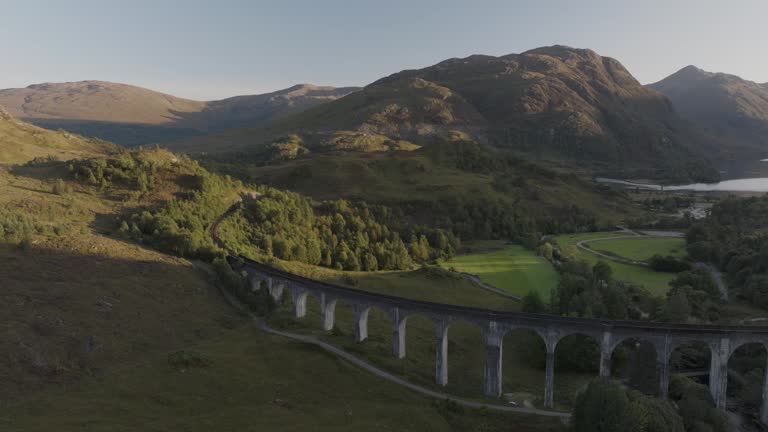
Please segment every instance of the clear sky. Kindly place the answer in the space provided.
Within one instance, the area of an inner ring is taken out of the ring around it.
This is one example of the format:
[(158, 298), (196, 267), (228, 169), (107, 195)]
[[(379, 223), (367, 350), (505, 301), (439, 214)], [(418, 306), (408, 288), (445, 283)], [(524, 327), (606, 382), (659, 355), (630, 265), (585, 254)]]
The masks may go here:
[(768, 82), (768, 0), (549, 0), (528, 1), (506, 0), (283, 0), (273, 1), (251, 0), (96, 0), (0, 0), (0, 88), (22, 87), (35, 83), (94, 79), (130, 83), (188, 98), (211, 99), (276, 90), (299, 82), (327, 85), (363, 85), (393, 72), (430, 65), (448, 58), (477, 54), (504, 55), (555, 43), (590, 49), (619, 60), (643, 83), (654, 82), (691, 63), (709, 71), (729, 72), (757, 82)]

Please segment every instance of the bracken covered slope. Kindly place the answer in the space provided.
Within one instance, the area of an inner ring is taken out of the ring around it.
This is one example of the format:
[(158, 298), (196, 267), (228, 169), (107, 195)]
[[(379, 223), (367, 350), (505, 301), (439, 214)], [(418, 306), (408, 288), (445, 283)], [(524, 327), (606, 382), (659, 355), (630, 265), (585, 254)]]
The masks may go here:
[(104, 152), (110, 145), (99, 140), (84, 138), (67, 132), (47, 130), (18, 120), (14, 118), (0, 106), (0, 164), (10, 164), (23, 163), (38, 157), (52, 156), (61, 159), (68, 159), (89, 156)]

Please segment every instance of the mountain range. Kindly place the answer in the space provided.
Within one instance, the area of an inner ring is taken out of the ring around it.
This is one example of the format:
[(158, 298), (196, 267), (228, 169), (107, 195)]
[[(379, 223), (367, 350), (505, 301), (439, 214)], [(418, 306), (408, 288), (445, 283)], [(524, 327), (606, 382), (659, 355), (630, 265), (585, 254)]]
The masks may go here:
[(713, 174), (696, 146), (704, 139), (678, 115), (667, 97), (642, 85), (615, 59), (600, 56), (593, 51), (560, 46), (553, 46), (499, 57), (476, 55), (459, 59), (451, 59), (423, 69), (402, 71), (376, 81), (362, 90), (263, 127), (257, 127), (186, 139), (170, 146), (177, 150), (206, 152), (255, 150), (260, 144), (285, 143), (285, 135), (302, 148), (299, 154), (311, 152), (402, 149), (404, 142), (419, 146), (438, 140), (473, 140), (547, 159), (563, 159), (587, 165), (604, 174), (643, 177), (711, 178)]
[(759, 84), (730, 74), (708, 72), (693, 66), (688, 66), (660, 81), (647, 86), (668, 96), (678, 112), (717, 140), (720, 148), (742, 157), (749, 155), (756, 158), (768, 156), (768, 84)]
[(361, 89), (356, 87), (321, 87), (303, 84), (271, 93), (204, 102), (185, 99), (129, 85), (97, 81), (33, 85), (23, 89), (0, 90), (0, 106), (19, 119), (48, 128), (58, 128), (127, 145), (161, 143), (176, 151), (213, 154), (253, 153), (288, 159), (318, 153), (411, 150), (439, 141), (471, 140), (526, 154), (538, 159), (573, 161), (599, 174), (631, 177), (705, 180), (715, 178), (710, 159), (765, 157), (768, 149), (768, 84), (757, 84), (726, 73), (709, 73), (691, 65), (654, 84), (642, 86), (620, 62), (585, 49), (553, 46), (498, 57), (481, 55), (450, 59), (429, 67), (390, 74)]
[(359, 89), (354, 87), (341, 88), (325, 87), (303, 84), (267, 94), (240, 96), (208, 102), (185, 99), (135, 86), (101, 81), (84, 81), (80, 82), (35, 84), (25, 88), (0, 90), (0, 106), (4, 106), (9, 113), (19, 119), (49, 128), (61, 128), (84, 135), (94, 136), (128, 146), (148, 144), (240, 126), (263, 124), (337, 98)]

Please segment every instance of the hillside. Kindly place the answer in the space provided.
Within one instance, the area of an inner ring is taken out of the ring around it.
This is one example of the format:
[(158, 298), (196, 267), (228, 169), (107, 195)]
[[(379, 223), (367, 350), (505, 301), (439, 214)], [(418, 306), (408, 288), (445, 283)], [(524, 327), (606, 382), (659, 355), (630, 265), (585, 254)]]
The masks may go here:
[(46, 157), (51, 156), (61, 159), (68, 159), (89, 156), (102, 153), (112, 146), (99, 140), (85, 138), (62, 131), (53, 131), (34, 126), (14, 118), (0, 106), (0, 165), (9, 164), (23, 163), (38, 157)]
[(601, 173), (641, 177), (663, 177), (678, 180), (717, 176), (692, 146), (700, 141), (674, 111), (668, 99), (659, 93), (646, 89), (616, 60), (600, 56), (592, 51), (554, 46), (499, 57), (476, 55), (461, 59), (451, 59), (423, 69), (403, 71), (378, 80), (361, 91), (263, 128), (253, 128), (185, 140), (172, 145), (173, 149), (204, 152), (246, 150), (290, 134), (298, 134), (307, 150), (329, 150), (338, 134), (355, 137), (352, 144), (340, 149), (360, 148), (359, 142), (372, 137), (424, 145), (439, 139), (471, 139), (547, 159), (563, 159), (585, 164)]
[(346, 88), (321, 87), (303, 84), (275, 92), (258, 95), (241, 96), (215, 101), (198, 101), (181, 98), (135, 86), (101, 81), (84, 81), (80, 82), (35, 84), (26, 88), (0, 90), (0, 105), (4, 105), (12, 116), (49, 128), (61, 128), (88, 136), (94, 136), (125, 145), (146, 144), (233, 127), (268, 123), (284, 116), (333, 100), (356, 90), (352, 87)]
[(689, 66), (648, 87), (664, 94), (670, 98), (678, 112), (718, 139), (722, 149), (737, 157), (749, 157), (758, 158), (768, 156), (768, 85), (748, 81), (734, 75), (704, 71), (694, 66)]

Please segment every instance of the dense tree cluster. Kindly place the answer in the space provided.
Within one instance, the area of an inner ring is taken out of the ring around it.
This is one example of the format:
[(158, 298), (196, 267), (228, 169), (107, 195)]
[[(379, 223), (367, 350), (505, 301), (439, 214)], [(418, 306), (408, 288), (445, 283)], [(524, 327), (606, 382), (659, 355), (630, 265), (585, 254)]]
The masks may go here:
[(674, 375), (670, 381), (669, 398), (677, 405), (679, 413), (684, 421), (686, 431), (695, 432), (727, 432), (731, 430), (730, 425), (725, 415), (715, 407), (707, 386), (695, 382), (688, 378), (681, 375)]
[(685, 432), (684, 420), (671, 403), (654, 398), (646, 396), (638, 392), (624, 389), (620, 385), (600, 380), (594, 380), (588, 386), (577, 398), (571, 420), (571, 427), (573, 432)]
[(640, 298), (644, 300), (650, 300), (649, 296), (641, 288), (629, 285), (613, 279), (611, 267), (603, 262), (599, 262), (592, 267), (581, 261), (567, 261), (562, 264), (560, 270), (560, 281), (556, 289), (552, 293), (550, 305), (553, 313), (566, 316), (615, 319), (638, 318), (636, 309), (629, 307)]
[(238, 229), (243, 232), (246, 241), (258, 247), (261, 253), (285, 260), (292, 260), (344, 270), (363, 271), (406, 269), (417, 263), (452, 257), (459, 245), (457, 238), (449, 231), (419, 226), (404, 226), (402, 215), (386, 207), (368, 205), (362, 202), (354, 203), (345, 200), (327, 201), (314, 206), (310, 199), (295, 193), (266, 188), (260, 198), (247, 203), (243, 210), (247, 225), (240, 224)]
[(157, 175), (162, 165), (159, 161), (146, 157), (147, 153), (139, 151), (125, 151), (112, 158), (99, 158), (76, 160), (69, 163), (68, 168), (73, 178), (101, 188), (105, 188), (116, 185), (132, 189), (145, 193), (155, 188)]
[(768, 308), (768, 231), (768, 197), (754, 197), (742, 199), (731, 198), (720, 201), (713, 206), (709, 217), (693, 225), (688, 231), (686, 235), (688, 254), (695, 259), (714, 263), (726, 273), (731, 293), (760, 307)]
[(677, 277), (670, 282), (670, 289), (667, 293), (667, 302), (665, 308), (666, 316), (661, 317), (669, 321), (685, 322), (691, 317), (704, 321), (717, 321), (719, 317), (719, 311), (720, 293), (715, 282), (709, 272), (705, 270), (694, 270), (680, 273)]
[(729, 423), (725, 415), (715, 407), (707, 387), (697, 383), (681, 375), (676, 375), (671, 378), (669, 396), (670, 402), (647, 396), (639, 392), (625, 389), (618, 384), (596, 379), (578, 396), (571, 421), (571, 427), (574, 432), (685, 432), (726, 432), (730, 430)]
[(232, 203), (232, 192), (241, 185), (227, 177), (213, 175), (200, 170), (198, 174), (191, 176), (192, 189), (181, 197), (171, 199), (159, 209), (139, 211), (124, 219), (121, 223), (119, 231), (122, 235), (148, 243), (163, 251), (184, 257), (198, 257), (210, 260), (222, 253), (214, 244), (207, 230), (209, 226), (216, 218), (224, 213)]

